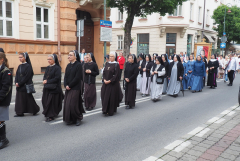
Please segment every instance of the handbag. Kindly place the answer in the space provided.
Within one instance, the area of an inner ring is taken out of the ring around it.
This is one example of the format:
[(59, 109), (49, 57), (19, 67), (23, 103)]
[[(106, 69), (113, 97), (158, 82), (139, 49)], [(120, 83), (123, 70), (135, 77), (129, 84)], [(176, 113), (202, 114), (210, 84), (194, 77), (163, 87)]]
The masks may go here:
[(33, 84), (29, 84), (28, 86), (26, 83), (26, 89), (28, 94), (35, 93), (36, 93), (35, 89)]
[(159, 84), (163, 84), (164, 82), (164, 78), (162, 77), (157, 77), (156, 79), (156, 83)]
[(48, 89), (52, 89), (52, 90), (57, 88), (57, 84), (44, 84), (44, 88)]
[[(36, 93), (34, 86), (34, 84), (31, 84), (27, 85), (26, 83), (25, 87), (26, 85), (26, 89), (28, 94), (35, 93)], [(22, 77), (21, 70), (21, 65), (20, 68), (20, 77)]]

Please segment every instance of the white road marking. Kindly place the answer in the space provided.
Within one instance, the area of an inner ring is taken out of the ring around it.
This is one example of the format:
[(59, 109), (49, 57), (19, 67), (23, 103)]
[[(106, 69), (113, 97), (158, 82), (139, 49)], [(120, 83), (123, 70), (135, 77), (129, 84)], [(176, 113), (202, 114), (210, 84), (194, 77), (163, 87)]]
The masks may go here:
[(198, 127), (196, 128), (187, 134), (191, 135), (195, 135), (204, 129), (203, 127)]
[[(83, 115), (84, 118), (89, 116), (97, 114), (102, 113), (102, 108), (98, 108), (98, 109), (90, 111), (87, 111), (86, 114)], [(150, 100), (150, 97), (144, 97), (146, 98), (141, 98), (136, 100), (136, 105), (138, 103), (145, 102)], [(63, 123), (63, 120), (59, 120), (61, 121), (57, 121), (55, 122), (49, 124), (51, 125), (55, 125), (56, 124)], [(121, 103), (119, 107), (117, 108), (121, 108), (127, 106), (123, 104), (125, 103)], [(61, 119), (64, 117), (61, 117), (57, 119)]]
[(231, 116), (237, 112), (232, 111), (226, 115)]
[(185, 141), (179, 140), (177, 140), (167, 146), (165, 147), (164, 148), (164, 149), (171, 150), (183, 143)]
[(191, 142), (189, 141), (185, 141), (187, 142), (184, 142), (174, 149), (174, 151), (179, 153), (180, 152), (185, 148), (191, 144)]
[(211, 123), (212, 123), (218, 120), (220, 118), (216, 117), (214, 117), (206, 122)]
[(219, 124), (220, 123), (226, 120), (222, 118), (215, 122), (215, 123)]
[(224, 115), (228, 114), (230, 111), (228, 110), (223, 111), (221, 114)]
[(159, 158), (153, 157), (155, 156), (151, 156), (146, 159), (142, 161), (155, 161)]
[(211, 130), (209, 128), (205, 128), (205, 129), (198, 133), (196, 136), (201, 137), (207, 133), (207, 132)]
[(15, 105), (14, 101), (13, 103), (10, 103), (10, 105)]

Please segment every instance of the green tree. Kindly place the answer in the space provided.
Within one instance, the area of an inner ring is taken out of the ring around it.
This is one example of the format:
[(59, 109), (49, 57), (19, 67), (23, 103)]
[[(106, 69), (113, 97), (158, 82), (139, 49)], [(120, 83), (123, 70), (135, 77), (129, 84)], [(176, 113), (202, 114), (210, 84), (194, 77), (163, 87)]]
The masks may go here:
[[(215, 9), (212, 17), (215, 21), (215, 24), (217, 24), (217, 27), (212, 29), (218, 32), (218, 36), (221, 37), (223, 36), (224, 28), (224, 18), (225, 12), (226, 10), (225, 25), (225, 30), (228, 41), (226, 42), (227, 48), (224, 50), (228, 50), (229, 46), (230, 48), (230, 43), (231, 41), (240, 42), (240, 8), (239, 8), (236, 6), (231, 7), (231, 8), (225, 5), (222, 5)], [(231, 12), (229, 13), (228, 11), (230, 8)]]
[(127, 12), (127, 16), (126, 21), (124, 28), (124, 55), (125, 56), (130, 53), (131, 34), (132, 24), (133, 26), (134, 17), (144, 17), (152, 13), (159, 13), (163, 16), (167, 13), (168, 13), (172, 14), (178, 5), (182, 5), (183, 2), (188, 0), (107, 0), (107, 6), (112, 8), (117, 7), (121, 12), (125, 11)]

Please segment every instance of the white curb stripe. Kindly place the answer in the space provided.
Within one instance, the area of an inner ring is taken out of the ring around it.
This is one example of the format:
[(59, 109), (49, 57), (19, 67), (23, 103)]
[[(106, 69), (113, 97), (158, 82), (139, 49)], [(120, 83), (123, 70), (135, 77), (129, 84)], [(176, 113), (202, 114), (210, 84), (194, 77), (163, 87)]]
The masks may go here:
[(226, 115), (231, 116), (237, 112), (232, 111)]
[(185, 141), (187, 142), (184, 142), (180, 145), (174, 149), (174, 151), (179, 153), (181, 151), (191, 144), (191, 142), (189, 141)]
[(151, 156), (150, 157), (142, 161), (156, 161), (158, 158)]
[(173, 149), (184, 142), (185, 141), (179, 140), (177, 140), (167, 146), (165, 147), (164, 148), (164, 149), (171, 150)]
[(211, 123), (212, 123), (218, 120), (220, 118), (216, 117), (214, 117), (206, 122)]
[(223, 111), (221, 114), (224, 115), (228, 114), (230, 111), (228, 110)]
[(220, 123), (226, 120), (222, 118), (215, 122), (215, 123), (219, 124)]
[(201, 131), (201, 132), (196, 135), (196, 136), (201, 137), (207, 133), (207, 132), (211, 130), (208, 128), (205, 129)]
[(191, 135), (195, 135), (204, 129), (203, 127), (198, 127), (196, 128), (187, 134)]

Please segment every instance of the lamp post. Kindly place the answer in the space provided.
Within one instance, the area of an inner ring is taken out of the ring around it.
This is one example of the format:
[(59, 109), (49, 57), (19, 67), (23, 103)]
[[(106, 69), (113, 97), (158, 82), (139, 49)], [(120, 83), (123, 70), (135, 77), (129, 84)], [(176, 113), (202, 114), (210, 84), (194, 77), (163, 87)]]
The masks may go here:
[[(229, 3), (227, 4), (226, 4), (225, 8), (224, 21), (224, 31), (223, 31), (225, 34), (225, 24), (226, 10), (227, 5), (228, 7), (232, 7), (233, 6)], [(228, 13), (231, 13), (231, 11), (232, 10), (228, 9)]]

